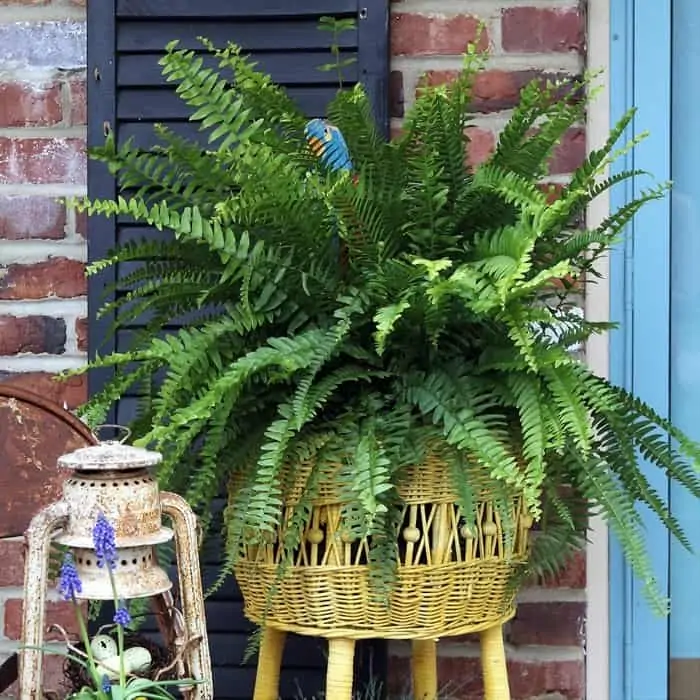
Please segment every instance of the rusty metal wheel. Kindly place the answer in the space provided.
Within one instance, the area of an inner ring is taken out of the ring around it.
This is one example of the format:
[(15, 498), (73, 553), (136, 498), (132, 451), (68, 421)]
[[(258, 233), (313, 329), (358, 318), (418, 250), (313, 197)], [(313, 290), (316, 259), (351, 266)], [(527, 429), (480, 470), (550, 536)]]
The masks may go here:
[[(60, 473), (56, 465), (58, 457), (71, 451), (97, 443), (97, 439), (85, 424), (67, 410), (37, 394), (20, 388), (0, 384), (0, 492), (3, 496), (3, 506), (0, 510), (0, 539), (22, 536), (35, 513), (61, 496), (61, 485), (65, 475)], [(15, 653), (0, 666), (0, 693), (6, 690), (18, 677), (17, 655)]]
[(68, 411), (39, 395), (26, 390), (0, 384), (0, 493), (4, 494), (3, 507), (0, 511), (0, 538), (23, 535), (32, 517), (42, 508), (60, 497), (63, 477), (56, 467), (58, 457), (79, 448), (98, 443), (97, 439), (85, 424)]

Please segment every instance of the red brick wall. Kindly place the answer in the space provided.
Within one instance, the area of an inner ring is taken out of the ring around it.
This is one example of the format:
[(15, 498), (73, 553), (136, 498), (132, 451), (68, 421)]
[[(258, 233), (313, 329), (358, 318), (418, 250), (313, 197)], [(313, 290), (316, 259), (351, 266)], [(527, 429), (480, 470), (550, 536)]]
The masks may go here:
[(83, 223), (56, 201), (57, 197), (82, 193), (86, 185), (85, 136), (85, 31), (84, 2), (57, 0), (26, 0), (14, 3), (6, 0), (0, 3), (0, 41), (3, 71), (0, 81), (0, 379), (28, 387), (74, 407), (85, 397), (82, 379), (61, 386), (49, 381), (50, 375), (61, 369), (82, 364), (85, 354), (79, 335), (86, 307), (83, 264), (86, 254)]
[[(85, 396), (82, 379), (61, 386), (50, 381), (50, 376), (58, 370), (85, 362), (84, 346), (79, 341), (80, 319), (85, 316), (86, 304), (83, 264), (86, 254), (83, 224), (56, 201), (57, 197), (84, 192), (86, 182), (85, 139), (85, 38), (84, 3), (63, 0), (26, 0), (20, 2), (0, 1), (0, 60), (3, 66), (0, 81), (0, 380), (29, 388), (75, 407)], [(0, 548), (0, 660), (17, 645), (21, 629), (22, 543), (5, 541)], [(75, 618), (72, 609), (54, 599), (49, 605), (49, 620), (70, 625)], [(54, 688), (62, 660), (56, 656), (47, 658), (47, 684)]]
[[(85, 283), (82, 272), (86, 252), (84, 223), (54, 201), (56, 197), (85, 191), (85, 51), (84, 0), (0, 0), (0, 53), (5, 64), (0, 85), (0, 380), (25, 386), (72, 407), (84, 400), (85, 388), (81, 379), (60, 386), (49, 381), (53, 372), (85, 362)], [(420, 80), (447, 81), (460, 64), (459, 54), (475, 34), (479, 20), (485, 21), (491, 54), (488, 70), (477, 81), (471, 159), (478, 163), (492, 150), (498, 132), (522, 85), (536, 75), (579, 73), (583, 62), (583, 17), (576, 0), (532, 0), (532, 6), (525, 0), (404, 0), (393, 3), (391, 101), (393, 127), (398, 129), (406, 106), (411, 102)], [(558, 581), (524, 590), (517, 618), (507, 628), (513, 700), (578, 700), (584, 697), (584, 658), (585, 582), (584, 557), (579, 557)], [(478, 643), (470, 638), (440, 642), (440, 681), (451, 684), (451, 697), (472, 700), (482, 697), (478, 667)], [(18, 636), (20, 583), (17, 545), (7, 544), (13, 563), (0, 578), (0, 658), (11, 649)], [(575, 128), (558, 149), (551, 167), (551, 180), (560, 183), (585, 154), (585, 132)], [(406, 647), (398, 643), (391, 647), (390, 686), (404, 691), (408, 660)], [(55, 614), (65, 618), (65, 610), (58, 607)]]
[[(468, 41), (474, 41), (480, 21), (486, 23), (481, 44), (488, 43), (490, 54), (487, 69), (476, 81), (470, 160), (477, 163), (492, 151), (500, 127), (516, 102), (520, 88), (533, 77), (579, 74), (583, 68), (585, 47), (584, 14), (579, 0), (462, 0), (400, 0), (392, 3), (392, 73), (390, 82), (392, 126), (396, 130), (421, 81), (437, 84), (450, 79), (461, 64), (460, 54)], [(506, 629), (512, 700), (581, 700), (585, 697), (584, 656), (586, 603), (585, 588), (585, 556), (579, 556), (557, 580), (523, 590), (517, 616)], [(483, 696), (478, 660), (478, 638), (469, 638), (440, 641), (439, 681), (459, 700), (480, 700)], [(571, 130), (552, 158), (549, 181), (557, 183), (565, 182), (568, 174), (585, 157), (586, 146), (584, 126)], [(410, 674), (408, 645), (392, 644), (390, 662), (390, 685), (393, 691), (403, 691)]]

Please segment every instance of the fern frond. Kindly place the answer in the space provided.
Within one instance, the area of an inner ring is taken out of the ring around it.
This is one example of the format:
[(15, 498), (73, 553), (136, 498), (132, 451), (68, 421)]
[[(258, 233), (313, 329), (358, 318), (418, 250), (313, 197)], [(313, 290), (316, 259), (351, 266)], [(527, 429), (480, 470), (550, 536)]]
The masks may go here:
[(168, 82), (176, 82), (176, 92), (185, 103), (196, 110), (189, 120), (200, 122), (202, 130), (211, 130), (207, 137), (210, 144), (216, 142), (219, 151), (229, 150), (252, 138), (262, 126), (262, 120), (250, 121), (250, 110), (246, 107), (242, 98), (229, 90), (227, 82), (213, 69), (204, 67), (204, 58), (193, 51), (178, 50), (174, 41), (166, 49), (166, 54), (159, 60), (163, 75)]
[(601, 464), (580, 460), (579, 485), (584, 496), (600, 507), (611, 529), (617, 537), (629, 563), (642, 585), (643, 594), (651, 607), (657, 614), (667, 615), (669, 602), (658, 593), (659, 587), (646, 549), (641, 518), (635, 507), (634, 496), (619, 486)]
[(554, 404), (559, 411), (562, 428), (569, 435), (584, 459), (589, 455), (592, 447), (593, 433), (590, 416), (585, 400), (585, 390), (577, 381), (576, 373), (568, 371), (568, 368), (560, 367), (557, 372), (545, 367), (541, 370), (543, 379), (548, 389)]
[[(466, 525), (486, 490), (503, 527), (507, 548), (514, 544), (514, 498), (524, 497), (525, 515), (540, 520), (530, 568), (551, 571), (584, 539), (588, 512), (603, 513), (656, 609), (662, 609), (644, 543), (639, 506), (647, 506), (682, 544), (689, 541), (646, 469), (655, 467), (700, 499), (700, 446), (643, 402), (585, 369), (571, 347), (611, 327), (578, 314), (582, 285), (596, 281), (595, 260), (628, 231), (632, 218), (645, 204), (665, 196), (668, 185), (650, 186), (592, 230), (584, 229), (582, 215), (592, 200), (616, 185), (643, 177), (637, 169), (605, 176), (606, 168), (643, 138), (628, 135), (633, 113), (625, 114), (602, 147), (591, 151), (560, 193), (542, 187), (556, 145), (584, 120), (589, 77), (526, 86), (487, 163), (474, 167), (466, 159), (473, 81), (485, 58), (471, 46), (453, 83), (434, 87), (420, 85), (398, 138), (389, 142), (375, 123), (368, 94), (361, 85), (339, 91), (329, 113), (348, 145), (352, 172), (330, 170), (305, 137), (306, 118), (291, 97), (234, 44), (219, 50), (204, 39), (202, 53), (169, 44), (161, 61), (164, 77), (191, 112), (209, 147), (157, 125), (155, 147), (147, 152), (112, 138), (91, 153), (116, 175), (119, 195), (111, 200), (72, 199), (69, 205), (92, 216), (118, 217), (128, 240), (133, 224), (161, 231), (152, 240), (126, 241), (88, 269), (95, 276), (110, 270), (111, 285), (102, 312), (119, 334), (118, 352), (96, 358), (89, 367), (118, 369), (81, 412), (96, 423), (127, 390), (140, 398), (134, 427), (137, 443), (162, 451), (161, 485), (184, 494), (200, 512), (226, 486), (231, 490), (224, 518), (226, 553), (222, 577), (231, 573), (245, 545), (265, 540), (279, 566), (269, 605), (287, 568), (298, 560), (317, 482), (336, 464), (344, 527), (368, 542), (372, 591), (386, 600), (398, 567), (398, 533), (406, 507), (398, 497), (403, 478), (430, 455), (440, 452)], [(287, 503), (298, 464), (311, 465), (301, 501)]]

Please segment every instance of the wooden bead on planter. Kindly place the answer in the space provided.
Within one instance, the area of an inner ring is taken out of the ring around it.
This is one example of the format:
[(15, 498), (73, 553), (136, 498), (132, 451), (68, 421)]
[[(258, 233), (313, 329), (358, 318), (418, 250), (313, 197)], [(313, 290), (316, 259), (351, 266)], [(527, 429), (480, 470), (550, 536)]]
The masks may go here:
[[(264, 626), (254, 700), (278, 700), (279, 663), (286, 631), (328, 638), (329, 644), (326, 695), (334, 700), (350, 700), (352, 693), (353, 660), (355, 640), (376, 638), (413, 640), (414, 695), (418, 698), (434, 698), (437, 692), (435, 643), (438, 638), (477, 632), (482, 634), (483, 666), (488, 700), (509, 700), (501, 627), (515, 614), (516, 579), (525, 568), (531, 519), (524, 509), (522, 497), (513, 496), (509, 530), (501, 520), (498, 509), (488, 494), (488, 480), (470, 522), (466, 522), (451, 487), (446, 463), (433, 456), (403, 476), (399, 493), (403, 501), (403, 521), (399, 530), (399, 567), (388, 605), (371, 591), (368, 562), (370, 542), (354, 539), (343, 523), (337, 464), (326, 464), (305, 530), (281, 581), (277, 575), (285, 533), (282, 526), (269, 542), (244, 546), (234, 571), (244, 599), (246, 617)], [(283, 523), (289, 521), (305, 489), (311, 467), (310, 463), (292, 466), (293, 486), (284, 495)], [(229, 493), (234, 494), (239, 486), (232, 482)], [(269, 591), (275, 586), (277, 594), (270, 600)]]

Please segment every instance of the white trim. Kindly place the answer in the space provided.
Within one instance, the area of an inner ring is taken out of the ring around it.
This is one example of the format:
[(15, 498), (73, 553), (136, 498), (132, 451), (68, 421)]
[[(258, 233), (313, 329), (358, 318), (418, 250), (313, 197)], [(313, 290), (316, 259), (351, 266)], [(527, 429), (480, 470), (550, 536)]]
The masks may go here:
[[(610, 672), (609, 626), (609, 582), (608, 529), (599, 517), (591, 520), (586, 560), (587, 584), (586, 666), (586, 699), (591, 700), (609, 700)], [(604, 71), (601, 77), (604, 87), (589, 107), (587, 127), (588, 149), (599, 148), (608, 137), (610, 126), (610, 100), (609, 91), (610, 69), (610, 0), (588, 0), (588, 70)], [(588, 288), (585, 301), (586, 317), (597, 320), (608, 320), (610, 304), (609, 262), (606, 256), (597, 267), (603, 278)], [(590, 340), (586, 348), (587, 362), (594, 371), (602, 376), (609, 376), (609, 349), (607, 337), (599, 336)], [(602, 195), (588, 208), (588, 226), (596, 226), (609, 212), (609, 197)]]

